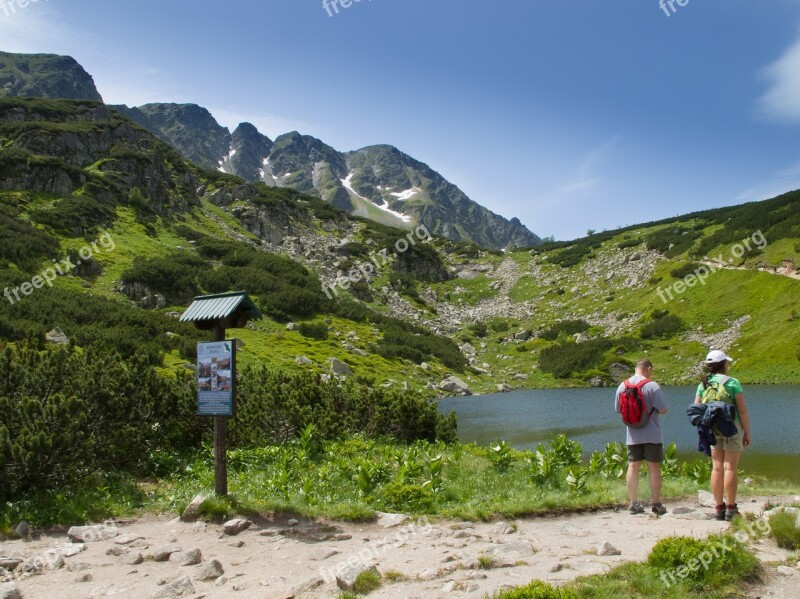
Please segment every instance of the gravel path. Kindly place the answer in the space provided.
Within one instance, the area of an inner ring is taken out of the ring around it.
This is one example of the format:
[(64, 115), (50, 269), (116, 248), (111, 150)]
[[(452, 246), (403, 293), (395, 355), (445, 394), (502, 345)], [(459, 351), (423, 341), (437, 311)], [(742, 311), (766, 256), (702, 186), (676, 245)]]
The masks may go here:
[[(0, 556), (26, 558), (45, 567), (40, 573), (15, 580), (23, 599), (115, 597), (180, 597), (284, 599), (291, 597), (314, 599), (336, 597), (340, 591), (335, 580), (337, 573), (347, 578), (349, 562), (368, 562), (384, 574), (402, 575), (400, 580), (388, 582), (368, 596), (378, 598), (481, 597), (507, 586), (519, 586), (536, 578), (559, 584), (581, 575), (602, 573), (623, 562), (643, 560), (657, 540), (673, 535), (703, 536), (726, 530), (729, 524), (709, 519), (710, 509), (698, 506), (695, 499), (668, 504), (669, 514), (659, 518), (649, 514), (633, 516), (623, 510), (485, 523), (442, 521), (413, 523), (401, 516), (388, 515), (366, 525), (274, 516), (256, 520), (238, 535), (224, 534), (222, 525), (184, 522), (168, 516), (146, 516), (128, 521), (117, 521), (95, 530), (94, 538), (110, 537), (81, 544), (71, 542), (64, 531), (52, 531), (30, 541), (15, 540), (0, 543)], [(763, 586), (752, 591), (749, 597), (800, 597), (800, 572), (779, 571), (773, 564)], [(787, 559), (787, 553), (765, 540), (752, 543), (761, 560), (772, 564)], [(768, 498), (742, 499), (742, 510), (761, 514)], [(215, 572), (215, 559), (224, 573)], [(198, 580), (204, 572), (209, 580)]]

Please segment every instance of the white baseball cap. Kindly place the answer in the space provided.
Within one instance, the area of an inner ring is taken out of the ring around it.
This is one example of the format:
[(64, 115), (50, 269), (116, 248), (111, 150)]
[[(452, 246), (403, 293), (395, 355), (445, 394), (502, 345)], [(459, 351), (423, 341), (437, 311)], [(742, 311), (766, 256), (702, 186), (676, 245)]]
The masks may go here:
[(705, 364), (720, 363), (718, 362), (728, 361), (732, 363), (735, 361), (723, 352), (719, 350), (711, 350), (708, 354), (705, 360)]

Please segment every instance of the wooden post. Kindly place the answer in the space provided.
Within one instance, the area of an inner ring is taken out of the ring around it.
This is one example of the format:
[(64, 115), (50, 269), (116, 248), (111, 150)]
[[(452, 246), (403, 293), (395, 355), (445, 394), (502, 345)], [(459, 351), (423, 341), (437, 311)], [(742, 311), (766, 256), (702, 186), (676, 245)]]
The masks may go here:
[[(227, 454), (226, 439), (227, 417), (223, 416), (214, 416), (214, 451), (215, 473), (215, 492), (217, 496), (225, 496), (228, 494), (227, 483)], [(214, 327), (214, 331), (215, 341), (225, 341), (225, 330), (221, 323), (217, 322)]]

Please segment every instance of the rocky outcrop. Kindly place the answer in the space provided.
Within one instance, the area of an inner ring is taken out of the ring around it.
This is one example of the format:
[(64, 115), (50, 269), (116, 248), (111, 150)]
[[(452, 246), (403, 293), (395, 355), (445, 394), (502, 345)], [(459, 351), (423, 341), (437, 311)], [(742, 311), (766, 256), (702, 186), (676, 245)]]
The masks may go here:
[(231, 135), (228, 129), (219, 125), (208, 110), (195, 104), (152, 103), (133, 108), (118, 104), (113, 107), (141, 125), (160, 139), (173, 147), (187, 159), (205, 168), (216, 170), (224, 156), (229, 155), (231, 144)]
[(0, 103), (0, 120), (13, 120), (26, 125), (15, 129), (2, 158), (4, 175), (0, 180), (0, 190), (21, 190), (48, 193), (58, 196), (67, 196), (80, 187), (84, 189), (82, 196), (88, 196), (103, 205), (111, 207), (118, 203), (134, 203), (164, 216), (185, 211), (197, 203), (196, 191), (198, 183), (192, 171), (168, 147), (103, 105), (90, 102), (60, 101), (46, 105), (15, 98)]
[(102, 101), (93, 79), (73, 57), (48, 54), (16, 54), (0, 51), (0, 96), (37, 97), (56, 99), (70, 99)]

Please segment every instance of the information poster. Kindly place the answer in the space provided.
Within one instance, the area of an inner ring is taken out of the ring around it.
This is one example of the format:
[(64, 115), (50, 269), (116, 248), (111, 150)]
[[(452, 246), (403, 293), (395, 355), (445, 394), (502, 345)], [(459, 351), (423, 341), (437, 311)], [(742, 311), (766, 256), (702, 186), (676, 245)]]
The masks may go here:
[(197, 369), (198, 391), (198, 414), (202, 416), (234, 416), (235, 358), (235, 340), (225, 340), (227, 341), (198, 343), (197, 353), (198, 361)]

